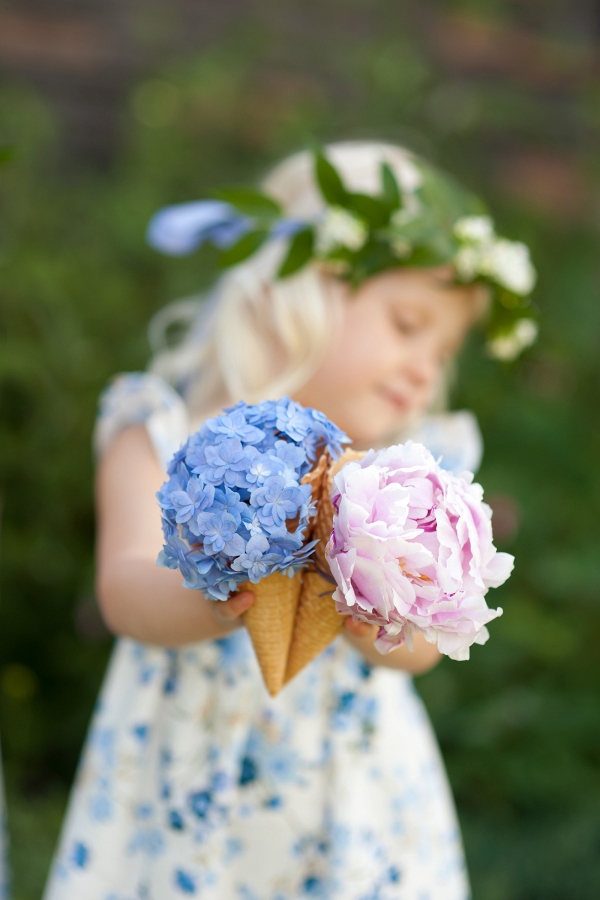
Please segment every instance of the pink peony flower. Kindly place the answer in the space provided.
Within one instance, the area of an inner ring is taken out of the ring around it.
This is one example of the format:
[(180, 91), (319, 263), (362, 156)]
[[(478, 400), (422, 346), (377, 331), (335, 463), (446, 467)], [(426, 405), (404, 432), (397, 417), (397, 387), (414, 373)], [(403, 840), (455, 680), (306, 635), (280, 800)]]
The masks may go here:
[(371, 451), (360, 461), (347, 463), (336, 476), (331, 498), (336, 512), (326, 554), (337, 588), (334, 594), (337, 611), (380, 626), (376, 647), (383, 654), (406, 642), (411, 649), (414, 633), (420, 632), (443, 653), (457, 660), (468, 659), (472, 643), (484, 644), (489, 635), (485, 624), (503, 612), (488, 608), (484, 598), (489, 588), (503, 584), (512, 572), (514, 557), (497, 551), (493, 543), (490, 507), (483, 502), (483, 490), (468, 471), (457, 476), (443, 470), (425, 446), (410, 441), (379, 451)]

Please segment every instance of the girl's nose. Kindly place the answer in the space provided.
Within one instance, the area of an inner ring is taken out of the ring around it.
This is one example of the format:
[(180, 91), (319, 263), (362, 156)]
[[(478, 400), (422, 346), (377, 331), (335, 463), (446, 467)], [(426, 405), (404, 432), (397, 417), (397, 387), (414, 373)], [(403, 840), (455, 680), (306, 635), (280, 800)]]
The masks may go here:
[(416, 387), (426, 387), (435, 382), (439, 375), (440, 369), (440, 364), (434, 352), (430, 348), (422, 347), (417, 349), (405, 363), (404, 372), (409, 381)]

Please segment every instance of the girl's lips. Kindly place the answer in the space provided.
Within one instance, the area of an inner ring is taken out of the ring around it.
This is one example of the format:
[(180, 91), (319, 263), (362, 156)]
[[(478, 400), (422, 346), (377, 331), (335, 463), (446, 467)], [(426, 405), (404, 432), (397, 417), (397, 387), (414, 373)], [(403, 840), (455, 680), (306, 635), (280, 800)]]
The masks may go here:
[(411, 406), (408, 400), (404, 395), (386, 387), (380, 387), (379, 390), (380, 395), (386, 400), (398, 411), (403, 412), (407, 412)]

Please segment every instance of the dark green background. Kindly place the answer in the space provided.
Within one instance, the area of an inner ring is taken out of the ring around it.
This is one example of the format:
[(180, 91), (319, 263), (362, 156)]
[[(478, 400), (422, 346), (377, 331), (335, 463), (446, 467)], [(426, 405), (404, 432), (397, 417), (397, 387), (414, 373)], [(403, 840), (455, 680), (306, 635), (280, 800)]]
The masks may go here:
[(69, 137), (49, 102), (16, 77), (5, 77), (0, 93), (0, 142), (15, 144), (18, 158), (0, 172), (0, 451), (2, 509), (0, 636), (0, 712), (17, 900), (38, 898), (92, 706), (110, 648), (93, 600), (91, 431), (98, 392), (113, 372), (144, 367), (149, 355), (144, 329), (152, 313), (168, 301), (209, 285), (213, 262), (208, 254), (179, 261), (160, 258), (143, 244), (147, 218), (162, 203), (198, 198), (218, 184), (257, 177), (280, 156), (309, 140), (373, 135), (401, 141), (447, 167), (490, 201), (503, 234), (529, 242), (540, 274), (537, 301), (543, 316), (542, 340), (520, 365), (505, 368), (487, 361), (474, 338), (461, 363), (454, 404), (476, 410), (484, 432), (487, 453), (479, 477), (494, 503), (501, 547), (517, 555), (515, 575), (493, 598), (506, 609), (486, 647), (475, 647), (470, 663), (445, 662), (419, 682), (442, 744), (463, 826), (475, 900), (595, 900), (600, 894), (600, 740), (598, 640), (600, 636), (600, 325), (598, 268), (600, 85), (592, 3), (483, 2), (460, 5), (351, 0), (249, 4), (203, 51), (167, 52), (128, 87), (117, 107), (120, 134), (101, 167), (69, 152)]

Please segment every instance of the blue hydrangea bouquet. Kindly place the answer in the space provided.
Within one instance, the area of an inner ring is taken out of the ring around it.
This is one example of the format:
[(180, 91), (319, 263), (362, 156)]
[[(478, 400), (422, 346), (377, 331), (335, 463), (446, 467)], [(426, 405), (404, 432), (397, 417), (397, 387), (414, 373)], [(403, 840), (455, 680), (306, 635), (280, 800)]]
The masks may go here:
[[(274, 696), (286, 681), (286, 669), (305, 576), (309, 563), (315, 572), (314, 551), (319, 539), (311, 539), (317, 520), (317, 507), (332, 460), (342, 455), (342, 445), (350, 442), (346, 435), (321, 413), (286, 398), (250, 406), (242, 402), (205, 422), (174, 456), (168, 468), (168, 479), (157, 495), (161, 511), (165, 543), (157, 564), (181, 571), (185, 587), (199, 590), (214, 601), (224, 600), (244, 586), (252, 587), (256, 602), (244, 616), (268, 690)], [(324, 582), (327, 602), (333, 611), (331, 596), (334, 585)], [(310, 582), (311, 598), (314, 602), (315, 585)]]

